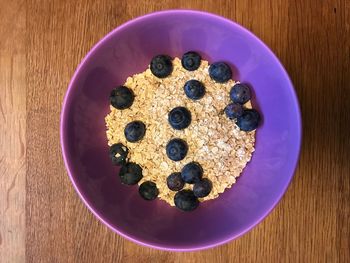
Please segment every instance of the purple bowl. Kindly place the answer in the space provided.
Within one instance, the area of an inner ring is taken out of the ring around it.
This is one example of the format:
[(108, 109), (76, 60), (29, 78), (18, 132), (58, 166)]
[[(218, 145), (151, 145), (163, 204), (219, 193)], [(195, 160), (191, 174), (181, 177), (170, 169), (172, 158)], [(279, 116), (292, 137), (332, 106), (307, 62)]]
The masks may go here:
[[(71, 81), (64, 101), (61, 118), (61, 141), (63, 156), (71, 181), (82, 200), (95, 216), (115, 232), (139, 244), (155, 248), (176, 251), (184, 251), (204, 249), (223, 244), (240, 236), (248, 231), (261, 221), (271, 211), (281, 198), (290, 182), (298, 161), (301, 142), (301, 119), (297, 98), (291, 82), (282, 65), (268, 47), (249, 31), (227, 19), (203, 12), (182, 10), (172, 10), (149, 14), (133, 20), (115, 29), (94, 46), (78, 67)], [(263, 115), (263, 122), (257, 131), (255, 152), (252, 159), (235, 185), (214, 200), (202, 203), (199, 209), (188, 213), (180, 211), (159, 200), (151, 202), (144, 201), (139, 196), (137, 188), (120, 185), (117, 168), (109, 160), (104, 118), (109, 111), (109, 95), (112, 88), (123, 83), (129, 75), (144, 71), (153, 56), (162, 53), (180, 57), (188, 50), (198, 51), (208, 62), (227, 61), (235, 71), (234, 78), (249, 83), (253, 88), (255, 95), (253, 103)]]

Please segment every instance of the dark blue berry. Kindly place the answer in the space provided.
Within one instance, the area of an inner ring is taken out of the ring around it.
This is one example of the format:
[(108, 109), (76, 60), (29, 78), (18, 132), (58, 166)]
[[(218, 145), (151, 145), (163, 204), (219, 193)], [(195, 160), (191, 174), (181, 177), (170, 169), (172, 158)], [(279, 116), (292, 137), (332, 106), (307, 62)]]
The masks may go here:
[(134, 121), (127, 124), (124, 130), (124, 134), (126, 138), (129, 142), (136, 142), (140, 140), (144, 137), (146, 129), (145, 125), (143, 122), (139, 121)]
[(181, 174), (182, 173), (176, 172), (171, 174), (167, 177), (167, 185), (170, 190), (174, 191), (178, 191), (182, 189), (185, 183), (182, 179)]
[(179, 130), (187, 128), (190, 125), (191, 121), (191, 114), (189, 110), (184, 107), (176, 107), (170, 111), (168, 115), (168, 119), (169, 123), (174, 129)]
[(139, 193), (143, 199), (148, 200), (153, 200), (158, 196), (159, 192), (159, 191), (155, 183), (150, 181), (146, 181), (142, 183), (139, 188)]
[(138, 183), (142, 178), (143, 177), (142, 173), (142, 169), (139, 165), (135, 163), (129, 162), (122, 166), (122, 167), (119, 174), (122, 183), (128, 185), (134, 185)]
[(252, 109), (245, 109), (243, 112), (242, 117), (241, 115), (238, 119), (237, 117), (237, 126), (243, 131), (250, 131), (254, 130), (258, 127), (260, 120), (260, 115), (256, 110)]
[(209, 179), (205, 178), (201, 180), (201, 181), (194, 184), (193, 189), (194, 195), (199, 198), (202, 198), (208, 196), (212, 189), (212, 183)]
[(189, 190), (181, 190), (175, 194), (174, 199), (175, 206), (181, 210), (186, 211), (192, 211), (198, 207), (199, 206), (199, 202), (197, 197), (194, 195), (193, 191)]
[(110, 101), (111, 105), (117, 109), (121, 110), (124, 109), (129, 108), (132, 104), (134, 100), (134, 95), (132, 91), (128, 88), (124, 86), (120, 86), (112, 90), (110, 97)]
[(150, 66), (151, 71), (153, 74), (154, 75), (159, 78), (164, 78), (168, 76), (172, 73), (173, 69), (172, 58), (166, 55), (158, 55), (154, 57), (153, 57), (151, 61)]
[(241, 116), (243, 113), (243, 108), (241, 104), (235, 103), (229, 103), (225, 108), (225, 112), (226, 116), (230, 119), (234, 119)]
[(186, 53), (185, 53), (182, 58), (181, 62), (183, 67), (189, 71), (193, 71), (199, 68), (201, 61), (201, 57), (198, 53), (191, 51)]
[(128, 153), (128, 148), (121, 143), (117, 143), (112, 145), (109, 150), (109, 154), (113, 164), (118, 165), (122, 165), (126, 163), (126, 161)]
[(202, 98), (204, 96), (205, 92), (205, 88), (203, 84), (200, 81), (196, 80), (193, 79), (186, 82), (184, 86), (184, 90), (187, 97), (193, 100), (197, 100)]
[(171, 140), (170, 140), (166, 146), (166, 153), (169, 158), (170, 159), (174, 161), (179, 161), (183, 159), (186, 155), (188, 150), (188, 146), (186, 142), (185, 141), (181, 139), (176, 138)]
[(236, 84), (231, 88), (230, 95), (231, 100), (236, 103), (243, 104), (244, 104), (251, 99), (251, 95), (249, 87), (241, 83), (237, 83), (239, 84)]
[(187, 164), (182, 168), (181, 174), (183, 181), (185, 181), (187, 183), (192, 184), (196, 183), (200, 181), (203, 175), (203, 170), (200, 164), (199, 164), (195, 162), (191, 162)]
[(231, 69), (226, 63), (222, 62), (216, 62), (212, 64), (211, 64), (209, 68), (209, 74), (211, 78), (217, 82), (222, 83), (227, 82), (232, 77), (232, 73)]

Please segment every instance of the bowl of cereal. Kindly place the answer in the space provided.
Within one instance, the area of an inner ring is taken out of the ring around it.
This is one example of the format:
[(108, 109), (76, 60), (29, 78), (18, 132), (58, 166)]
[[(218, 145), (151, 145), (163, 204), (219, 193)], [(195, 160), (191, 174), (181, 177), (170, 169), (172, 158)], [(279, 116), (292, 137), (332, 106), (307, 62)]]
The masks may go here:
[(113, 231), (139, 244), (155, 248), (176, 251), (187, 251), (204, 249), (223, 244), (244, 234), (266, 217), (282, 197), (292, 178), (298, 161), (301, 141), (301, 117), (297, 98), (291, 82), (284, 68), (269, 48), (249, 31), (229, 20), (209, 13), (186, 10), (170, 10), (150, 14), (134, 19), (115, 29), (94, 46), (78, 67), (70, 83), (64, 100), (61, 117), (61, 142), (64, 161), (70, 178), (79, 196), (94, 215)]

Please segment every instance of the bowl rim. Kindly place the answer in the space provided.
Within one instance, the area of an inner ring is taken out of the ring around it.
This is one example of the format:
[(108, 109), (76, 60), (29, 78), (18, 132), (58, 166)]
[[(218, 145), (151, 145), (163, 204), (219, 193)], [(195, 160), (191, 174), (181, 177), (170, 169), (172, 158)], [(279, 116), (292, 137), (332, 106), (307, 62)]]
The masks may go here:
[[(280, 201), (286, 192), (295, 173), (300, 157), (302, 138), (302, 125), (301, 112), (295, 89), (289, 76), (285, 68), (270, 48), (261, 40), (250, 31), (239, 24), (222, 16), (203, 11), (186, 9), (172, 9), (153, 12), (134, 18), (122, 24), (115, 28), (98, 41), (89, 51), (81, 61), (77, 67), (66, 91), (61, 109), (60, 122), (60, 139), (62, 154), (66, 170), (75, 190), (82, 201), (94, 215), (100, 221), (114, 232), (131, 241), (140, 245), (161, 250), (180, 252), (203, 250), (219, 246), (238, 238), (250, 231), (264, 219), (267, 217)], [(298, 128), (297, 133), (299, 136), (297, 156), (292, 172), (285, 185), (280, 191), (279, 195), (270, 207), (248, 227), (238, 233), (230, 237), (208, 245), (202, 245), (188, 246), (173, 248), (168, 246), (164, 246), (143, 241), (130, 236), (126, 233), (111, 224), (91, 206), (78, 187), (73, 176), (70, 163), (66, 155), (67, 149), (64, 139), (65, 135), (64, 133), (67, 121), (66, 109), (70, 95), (77, 77), (81, 69), (85, 64), (85, 63), (95, 52), (100, 46), (117, 32), (135, 23), (138, 23), (152, 16), (174, 15), (173, 14), (199, 15), (216, 19), (223, 23), (225, 23), (237, 28), (262, 45), (273, 59), (282, 72), (290, 87), (293, 102), (296, 108)]]

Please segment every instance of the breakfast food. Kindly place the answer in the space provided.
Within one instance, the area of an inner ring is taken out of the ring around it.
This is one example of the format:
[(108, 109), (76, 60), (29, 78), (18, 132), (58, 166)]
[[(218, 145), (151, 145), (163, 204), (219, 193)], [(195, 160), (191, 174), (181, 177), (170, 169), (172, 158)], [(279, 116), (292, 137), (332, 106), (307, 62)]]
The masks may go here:
[(189, 190), (181, 190), (175, 194), (174, 200), (175, 206), (184, 211), (191, 211), (195, 209), (199, 206), (199, 202), (198, 198), (194, 195), (193, 191)]
[(251, 91), (247, 85), (232, 80), (232, 71), (226, 63), (222, 62), (209, 63), (201, 58), (198, 53), (191, 51), (184, 54), (181, 60), (164, 55), (155, 56), (145, 71), (129, 77), (123, 85), (113, 89), (110, 96), (111, 110), (105, 119), (107, 128), (107, 136), (111, 159), (113, 164), (122, 166), (119, 175), (122, 183), (128, 185), (139, 184), (139, 193), (144, 200), (153, 200), (157, 197), (184, 211), (191, 211), (197, 208), (201, 202), (216, 198), (235, 183), (237, 178), (251, 158), (254, 149), (255, 131), (260, 121), (260, 114), (251, 107)]
[(158, 196), (159, 192), (159, 191), (155, 183), (151, 181), (146, 181), (142, 183), (139, 188), (139, 192), (142, 198), (146, 200), (153, 200)]

